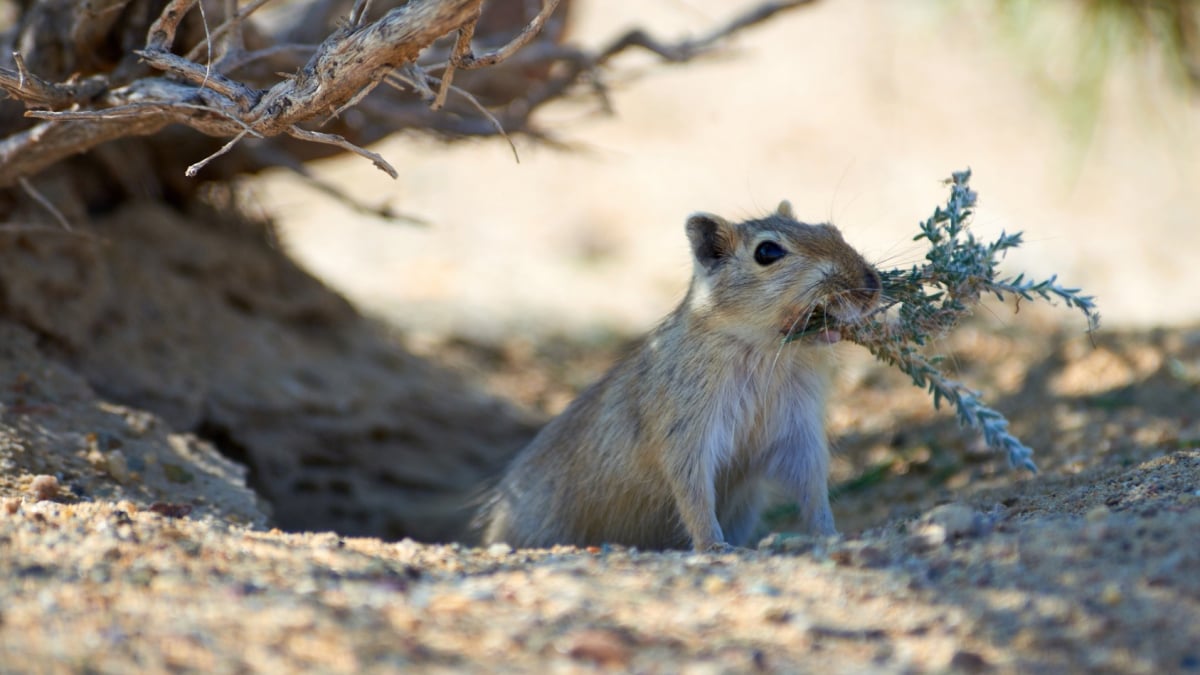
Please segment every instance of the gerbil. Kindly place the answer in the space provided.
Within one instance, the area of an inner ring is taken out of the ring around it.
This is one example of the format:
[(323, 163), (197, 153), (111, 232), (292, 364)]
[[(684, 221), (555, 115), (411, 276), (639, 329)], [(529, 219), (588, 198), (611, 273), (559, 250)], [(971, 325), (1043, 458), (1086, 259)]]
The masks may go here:
[[(719, 549), (745, 544), (759, 518), (766, 480), (777, 480), (799, 504), (808, 531), (824, 535), (836, 533), (827, 488), (829, 457), (823, 415), (832, 361), (830, 344), (840, 339), (838, 325), (855, 321), (879, 302), (880, 276), (833, 226), (798, 223), (786, 201), (770, 217), (734, 224), (710, 214), (691, 215), (685, 226), (695, 264), (691, 284), (681, 304), (628, 355), (549, 423), (512, 462), (478, 514), (484, 543), (504, 542), (517, 547), (614, 543), (652, 549), (669, 548)], [(782, 337), (804, 331), (806, 336), (785, 345)]]

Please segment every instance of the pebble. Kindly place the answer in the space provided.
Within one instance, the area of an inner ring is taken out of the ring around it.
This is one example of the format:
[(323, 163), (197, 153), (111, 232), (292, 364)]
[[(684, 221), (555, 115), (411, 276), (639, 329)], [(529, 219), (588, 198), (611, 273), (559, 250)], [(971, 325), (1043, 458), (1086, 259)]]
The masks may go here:
[(60, 489), (60, 485), (58, 479), (52, 475), (37, 475), (30, 483), (29, 489), (33, 496), (39, 501), (50, 500), (57, 496)]
[(956, 540), (983, 536), (991, 531), (992, 523), (985, 515), (961, 504), (951, 503), (936, 507), (921, 518), (909, 539), (910, 547), (919, 550), (930, 550)]
[(944, 530), (947, 537), (953, 539), (976, 536), (984, 533), (986, 520), (980, 513), (960, 504), (951, 503), (936, 507), (927, 514), (926, 518), (929, 523), (941, 526)]
[(956, 672), (982, 672), (988, 668), (988, 663), (984, 657), (977, 653), (963, 650), (960, 650), (955, 652), (950, 661), (949, 665), (949, 669)]
[(1114, 583), (1107, 583), (1103, 589), (1100, 598), (1103, 603), (1110, 606), (1119, 604), (1123, 599), (1123, 594), (1118, 584)]
[(761, 582), (756, 582), (747, 588), (747, 593), (753, 595), (760, 595), (768, 597), (777, 597), (781, 595), (780, 589), (772, 585)]
[(917, 527), (909, 538), (909, 543), (912, 548), (919, 550), (929, 550), (941, 547), (947, 541), (947, 536), (946, 529), (939, 524), (927, 523)]
[(729, 585), (727, 580), (719, 576), (713, 575), (709, 575), (703, 580), (702, 587), (705, 592), (711, 594), (718, 593), (727, 589)]
[(106, 462), (106, 469), (108, 473), (112, 478), (121, 483), (127, 482), (129, 478), (129, 471), (125, 456), (120, 450), (113, 450), (107, 455)]
[(508, 555), (512, 553), (514, 549), (506, 543), (500, 542), (490, 545), (486, 550), (488, 555), (499, 557)]
[(567, 637), (562, 651), (574, 659), (591, 661), (601, 666), (625, 666), (631, 660), (632, 652), (629, 637), (612, 629), (584, 629)]
[(786, 607), (774, 606), (767, 609), (763, 615), (764, 620), (770, 623), (777, 624), (781, 624), (789, 622), (792, 618), (792, 614)]

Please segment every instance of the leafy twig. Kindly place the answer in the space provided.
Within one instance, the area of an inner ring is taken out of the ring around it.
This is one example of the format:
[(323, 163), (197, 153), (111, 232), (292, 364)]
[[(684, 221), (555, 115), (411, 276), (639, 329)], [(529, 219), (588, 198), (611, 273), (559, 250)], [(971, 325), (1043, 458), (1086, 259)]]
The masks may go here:
[[(941, 356), (926, 357), (921, 348), (944, 335), (966, 316), (985, 294), (992, 294), (1002, 300), (1011, 295), (1024, 300), (1060, 301), (1083, 312), (1088, 322), (1088, 333), (1099, 328), (1099, 317), (1093, 297), (1079, 294), (1081, 289), (1062, 287), (1055, 276), (1039, 281), (1021, 275), (1000, 279), (997, 267), (1006, 252), (1022, 244), (1022, 233), (1002, 234), (993, 242), (980, 242), (968, 228), (977, 194), (969, 188), (970, 169), (953, 174), (948, 181), (950, 194), (945, 206), (938, 206), (930, 218), (920, 224), (920, 232), (913, 240), (926, 240), (931, 245), (923, 263), (914, 267), (881, 272), (884, 306), (857, 324), (840, 328), (845, 337), (867, 348), (877, 359), (894, 366), (911, 377), (915, 385), (928, 390), (937, 409), (945, 399), (954, 405), (960, 425), (978, 428), (989, 446), (1006, 452), (1011, 466), (1037, 470), (1032, 458), (1033, 451), (1009, 431), (1009, 422), (1002, 414), (983, 403), (979, 393), (946, 376), (937, 368)], [(888, 318), (890, 308), (896, 308), (895, 318)]]

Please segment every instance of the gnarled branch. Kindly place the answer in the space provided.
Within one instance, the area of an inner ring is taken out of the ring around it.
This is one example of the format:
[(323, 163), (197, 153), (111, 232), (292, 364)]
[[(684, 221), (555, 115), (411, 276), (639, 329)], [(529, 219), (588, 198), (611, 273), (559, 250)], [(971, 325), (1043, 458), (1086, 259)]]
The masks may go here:
[[(276, 33), (264, 33), (244, 21), (270, 0), (256, 0), (239, 10), (227, 1), (222, 13), (207, 5), (209, 14), (220, 15), (220, 23), (196, 45), (196, 25), (185, 22), (188, 12), (203, 0), (170, 0), (160, 16), (144, 25), (144, 44), (126, 53), (141, 56), (140, 65), (128, 57), (114, 70), (56, 84), (37, 77), (16, 54), (16, 71), (0, 68), (0, 88), (27, 106), (26, 116), (44, 121), (0, 140), (0, 187), (7, 187), (60, 161), (114, 139), (160, 133), (167, 125), (181, 125), (230, 142), (205, 148), (202, 156), (182, 158), (189, 177), (217, 156), (236, 155), (227, 165), (235, 171), (258, 171), (263, 152), (242, 152), (244, 136), (265, 137), (298, 161), (347, 150), (369, 158), (384, 171), (394, 173), (388, 162), (361, 147), (405, 126), (456, 136), (506, 134), (520, 130), (541, 137), (529, 124), (530, 114), (541, 104), (565, 95), (583, 81), (605, 100), (599, 78), (588, 76), (626, 48), (641, 46), (672, 62), (685, 61), (712, 48), (723, 38), (785, 10), (808, 4), (813, 0), (787, 0), (762, 3), (701, 37), (670, 44), (634, 30), (594, 53), (556, 43), (563, 23), (552, 19), (554, 8), (567, 0), (543, 0), (537, 13), (506, 24), (507, 36), (481, 32), (480, 0), (413, 0), (370, 21), (368, 2), (357, 2), (354, 17), (319, 44), (304, 44), (294, 28), (275, 25)], [(486, 65), (505, 69), (507, 80), (473, 71), (451, 84), (455, 69), (470, 71)], [(409, 83), (412, 94), (388, 87), (384, 93), (366, 96), (388, 78)], [(476, 57), (472, 48), (473, 33), (485, 44), (503, 45)], [(455, 32), (460, 37), (455, 43), (428, 49), (439, 37)], [(103, 0), (106, 13), (121, 9), (123, 0)], [(445, 100), (452, 87), (463, 94), (462, 102)], [(127, 45), (132, 26), (113, 26), (123, 31)], [(550, 31), (547, 39), (532, 41), (539, 31)], [(443, 68), (440, 78), (428, 73)], [(353, 106), (357, 114), (342, 117)]]

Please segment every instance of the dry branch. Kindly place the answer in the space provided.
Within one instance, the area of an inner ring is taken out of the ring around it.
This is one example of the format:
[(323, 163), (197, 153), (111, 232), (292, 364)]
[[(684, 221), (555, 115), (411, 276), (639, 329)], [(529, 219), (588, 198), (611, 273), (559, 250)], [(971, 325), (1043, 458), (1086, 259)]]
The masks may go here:
[(277, 85), (267, 92), (249, 114), (255, 129), (269, 136), (284, 132), (293, 125), (336, 110), (366, 87), (373, 87), (391, 70), (415, 61), (421, 50), (443, 35), (463, 27), (466, 22), (477, 17), (480, 0), (414, 0), (403, 6), (390, 11), (383, 18), (364, 28), (344, 29), (327, 39), (305, 68), (296, 76)]
[[(67, 158), (114, 139), (157, 134), (170, 125), (181, 125), (226, 141), (180, 163), (190, 177), (217, 157), (239, 155), (232, 165), (255, 171), (262, 152), (244, 152), (238, 142), (246, 136), (299, 139), (309, 145), (285, 144), (284, 152), (299, 160), (348, 150), (365, 157), (394, 177), (396, 172), (382, 157), (361, 147), (405, 126), (451, 135), (506, 135), (516, 130), (530, 132), (529, 115), (542, 103), (565, 95), (583, 80), (604, 94), (592, 73), (626, 48), (643, 47), (672, 62), (688, 60), (739, 30), (811, 0), (763, 3), (701, 38), (668, 44), (638, 31), (630, 32), (594, 54), (557, 44), (562, 25), (551, 17), (561, 0), (542, 0), (538, 12), (500, 42), (495, 34), (479, 35), (481, 0), (412, 0), (370, 20), (370, 2), (357, 0), (349, 19), (318, 45), (295, 41), (311, 31), (311, 25), (264, 34), (248, 20), (267, 0), (255, 0), (238, 10), (234, 1), (170, 0), (117, 68), (54, 84), (34, 74), (19, 54), (13, 54), (16, 71), (0, 68), (0, 88), (27, 107), (25, 117), (43, 120), (0, 141), (0, 187), (10, 186)], [(131, 27), (117, 27), (109, 21), (132, 0), (103, 0), (90, 5), (98, 23), (122, 30), (128, 44)], [(483, 65), (509, 69), (523, 88), (508, 93), (489, 87), (492, 70), (477, 74)], [(379, 82), (404, 81), (416, 95), (388, 88), (386, 93), (367, 98)], [(417, 58), (440, 37), (454, 33), (459, 37), (452, 45), (435, 47), (420, 64)], [(474, 54), (472, 36), (502, 46)], [(98, 39), (95, 31), (74, 26), (72, 36), (77, 40)], [(328, 13), (334, 4), (319, 1), (297, 11)], [(461, 87), (453, 81), (455, 69), (475, 71)], [(450, 106), (445, 97), (451, 90), (462, 94), (462, 101)], [(204, 10), (203, 32), (198, 32), (196, 6)], [(352, 122), (341, 117), (352, 106), (356, 111)], [(442, 68), (439, 78), (428, 73)], [(208, 17), (217, 25), (209, 31)]]
[[(302, 70), (265, 91), (253, 89), (169, 51), (181, 20), (197, 0), (172, 0), (148, 31), (146, 48), (138, 52), (149, 65), (192, 84), (188, 84), (146, 77), (101, 95), (97, 109), (65, 111), (28, 111), (26, 115), (51, 120), (8, 138), (0, 146), (0, 186), (11, 185), (18, 177), (30, 175), (70, 155), (88, 150), (100, 143), (118, 137), (154, 133), (170, 123), (179, 123), (216, 137), (238, 136), (249, 130), (256, 135), (275, 136), (280, 134), (338, 146), (369, 158), (394, 177), (396, 172), (376, 154), (357, 147), (340, 136), (301, 129), (298, 124), (327, 117), (377, 84), (391, 70), (415, 61), (420, 51), (441, 36), (455, 30), (477, 17), (479, 0), (413, 0), (369, 25), (342, 29), (329, 36)], [(0, 70), (0, 86), (32, 108), (77, 101), (78, 93), (43, 82), (26, 71), (17, 56), (19, 72)], [(118, 119), (124, 134), (113, 128)], [(104, 90), (103, 82), (92, 86)]]

